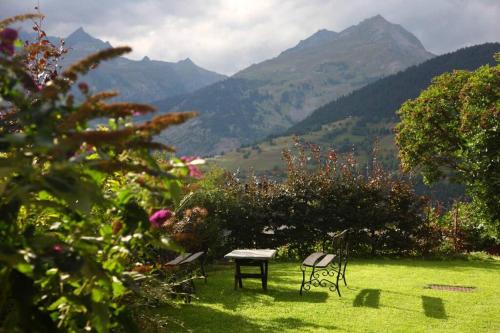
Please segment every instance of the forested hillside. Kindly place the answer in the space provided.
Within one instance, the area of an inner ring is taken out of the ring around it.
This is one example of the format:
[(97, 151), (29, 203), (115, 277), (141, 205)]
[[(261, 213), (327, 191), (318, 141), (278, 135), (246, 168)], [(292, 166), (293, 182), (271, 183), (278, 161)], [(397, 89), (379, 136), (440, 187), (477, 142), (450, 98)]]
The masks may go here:
[(336, 100), (314, 111), (310, 116), (289, 129), (285, 134), (303, 134), (307, 132), (317, 130), (323, 125), (341, 120), (349, 116), (360, 117), (364, 120), (374, 122), (384, 119), (388, 121), (397, 121), (396, 111), (403, 102), (410, 98), (414, 98), (429, 85), (433, 77), (443, 73), (455, 70), (473, 70), (485, 64), (494, 64), (493, 54), (500, 51), (500, 43), (488, 43), (466, 48), (431, 59), (419, 65), (413, 66), (403, 71), (380, 80)]

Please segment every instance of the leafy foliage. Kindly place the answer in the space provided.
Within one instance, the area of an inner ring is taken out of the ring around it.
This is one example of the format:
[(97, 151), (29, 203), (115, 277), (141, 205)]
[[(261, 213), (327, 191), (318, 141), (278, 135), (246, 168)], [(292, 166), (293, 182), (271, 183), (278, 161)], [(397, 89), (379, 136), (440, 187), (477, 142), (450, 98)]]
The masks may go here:
[[(174, 151), (172, 147), (153, 142), (152, 137), (171, 125), (182, 123), (196, 114), (192, 113), (175, 113), (155, 117), (142, 125), (134, 125), (128, 121), (132, 115), (154, 112), (151, 106), (129, 103), (105, 103), (106, 99), (115, 96), (114, 92), (90, 94), (85, 82), (78, 85), (86, 100), (76, 104), (70, 90), (80, 77), (103, 61), (114, 58), (130, 51), (128, 47), (103, 50), (80, 61), (59, 72), (56, 63), (62, 52), (53, 45), (44, 41), (40, 26), (34, 25), (42, 35), (37, 43), (26, 45), (21, 53), (11, 52), (18, 32), (5, 27), (16, 20), (40, 18), (38, 14), (11, 18), (0, 22), (2, 49), (0, 57), (0, 279), (2, 286), (0, 297), (0, 326), (2, 331), (15, 332), (97, 331), (124, 330), (132, 331), (136, 327), (126, 306), (124, 297), (131, 291), (138, 274), (132, 271), (135, 262), (152, 259), (151, 249), (176, 248), (173, 242), (150, 223), (147, 218), (155, 207), (176, 204), (180, 199), (180, 177), (188, 172), (186, 165), (174, 166), (181, 160), (160, 161), (150, 152), (160, 150)], [(109, 118), (109, 125), (90, 129), (87, 122), (98, 117)]]
[(402, 165), (405, 170), (419, 170), (428, 184), (449, 175), (457, 182), (465, 184), (471, 196), (483, 202), (493, 222), (497, 227), (500, 234), (500, 64), (495, 66), (483, 66), (473, 72), (465, 71), (456, 71), (436, 77), (431, 86), (421, 93), (418, 98), (406, 102), (399, 111), (401, 121), (398, 125), (396, 139), (399, 148)]
[(207, 232), (203, 236), (207, 248), (219, 255), (231, 248), (248, 247), (284, 247), (290, 257), (298, 255), (302, 257), (320, 246), (329, 246), (329, 233), (348, 228), (353, 229), (353, 245), (358, 253), (419, 253), (417, 237), (427, 232), (426, 221), (426, 200), (414, 194), (411, 183), (402, 178), (394, 177), (382, 169), (375, 159), (372, 163), (368, 175), (359, 169), (352, 155), (340, 159), (333, 150), (322, 153), (317, 146), (297, 143), (295, 153), (285, 151), (284, 155), (288, 168), (288, 177), (282, 184), (263, 178), (251, 177), (242, 181), (236, 176), (219, 172), (205, 179), (203, 187), (189, 198), (185, 206), (204, 206), (210, 212), (205, 222)]

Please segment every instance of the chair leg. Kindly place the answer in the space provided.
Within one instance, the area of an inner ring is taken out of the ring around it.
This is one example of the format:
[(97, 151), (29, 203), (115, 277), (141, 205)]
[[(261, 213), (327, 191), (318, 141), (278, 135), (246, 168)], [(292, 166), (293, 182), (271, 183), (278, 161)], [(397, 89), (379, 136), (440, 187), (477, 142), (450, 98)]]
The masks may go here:
[(193, 293), (197, 290), (196, 289), (194, 282), (193, 276), (191, 276), (191, 280), (190, 280)]
[(336, 284), (335, 284), (339, 297), (341, 297), (341, 295), (339, 285), (340, 272), (340, 269), (339, 272), (337, 274)]
[(300, 289), (299, 294), (302, 295), (302, 291), (305, 283), (305, 269), (302, 269), (302, 281)]
[(204, 266), (204, 261), (202, 258), (200, 261), (200, 267), (202, 275), (204, 278), (204, 282), (207, 283), (207, 277)]
[(347, 263), (347, 261), (346, 261), (343, 266), (342, 278), (346, 287), (347, 287), (347, 284), (345, 274)]

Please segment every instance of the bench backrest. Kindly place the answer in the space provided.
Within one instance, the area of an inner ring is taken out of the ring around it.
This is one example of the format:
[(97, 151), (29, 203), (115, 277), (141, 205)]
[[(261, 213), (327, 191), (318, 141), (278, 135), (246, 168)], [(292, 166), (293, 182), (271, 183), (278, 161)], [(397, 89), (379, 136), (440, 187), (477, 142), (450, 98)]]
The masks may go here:
[(341, 264), (346, 264), (348, 259), (349, 253), (348, 238), (349, 230), (347, 229), (341, 232), (334, 235), (332, 241), (334, 254), (335, 254)]

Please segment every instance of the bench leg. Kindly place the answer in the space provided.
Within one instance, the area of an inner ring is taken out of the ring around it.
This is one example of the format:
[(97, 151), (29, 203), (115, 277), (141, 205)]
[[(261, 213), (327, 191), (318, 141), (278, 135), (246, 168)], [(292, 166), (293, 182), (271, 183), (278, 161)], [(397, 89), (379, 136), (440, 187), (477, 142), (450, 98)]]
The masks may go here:
[(337, 290), (339, 297), (341, 297), (341, 295), (339, 285), (339, 280), (341, 273), (342, 275), (341, 271), (341, 267), (339, 267), (339, 271), (337, 273), (336, 283), (335, 286)]
[(342, 278), (346, 287), (347, 287), (347, 284), (345, 274), (347, 263), (346, 261), (343, 266), (343, 269)]
[(304, 287), (305, 283), (305, 269), (302, 269), (302, 281), (300, 289), (299, 294), (302, 295), (302, 291)]
[(204, 261), (202, 258), (200, 261), (200, 267), (202, 275), (204, 278), (204, 282), (207, 283), (207, 277), (204, 266)]

